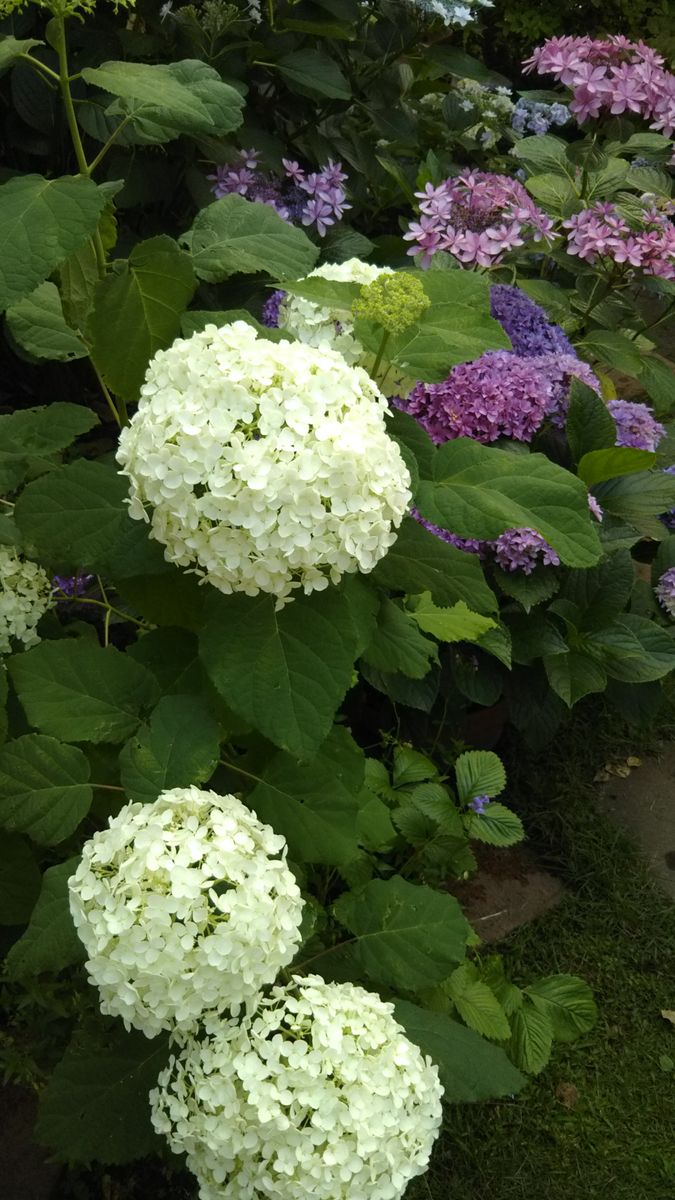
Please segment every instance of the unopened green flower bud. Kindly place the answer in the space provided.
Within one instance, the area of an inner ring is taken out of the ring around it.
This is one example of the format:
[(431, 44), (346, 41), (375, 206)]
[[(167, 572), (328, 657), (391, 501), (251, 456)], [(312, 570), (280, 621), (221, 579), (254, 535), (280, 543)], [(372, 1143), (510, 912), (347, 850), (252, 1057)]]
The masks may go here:
[(406, 273), (381, 274), (373, 283), (362, 286), (359, 297), (353, 302), (352, 311), (355, 316), (375, 321), (390, 333), (400, 333), (418, 321), (423, 311), (431, 305), (419, 279)]

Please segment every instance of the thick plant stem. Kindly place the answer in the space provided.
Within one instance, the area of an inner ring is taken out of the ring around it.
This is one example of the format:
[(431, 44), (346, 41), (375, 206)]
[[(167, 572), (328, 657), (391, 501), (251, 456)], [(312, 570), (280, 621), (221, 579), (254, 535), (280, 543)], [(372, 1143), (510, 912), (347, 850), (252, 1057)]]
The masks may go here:
[(376, 377), (382, 362), (384, 354), (389, 338), (389, 331), (384, 329), (383, 334), (372, 369), (372, 377)]
[(59, 82), (67, 121), (80, 174), (89, 177), (90, 169), (87, 161), (78, 126), (70, 86), (70, 79), (68, 67), (65, 26), (65, 21), (63, 17), (56, 18), (58, 29), (58, 35), (56, 46), (59, 62)]

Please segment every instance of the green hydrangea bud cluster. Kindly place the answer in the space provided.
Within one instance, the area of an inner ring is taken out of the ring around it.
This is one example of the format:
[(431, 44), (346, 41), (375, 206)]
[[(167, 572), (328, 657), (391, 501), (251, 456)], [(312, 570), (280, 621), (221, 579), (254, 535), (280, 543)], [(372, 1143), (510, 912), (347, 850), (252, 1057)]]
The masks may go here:
[[(73, 16), (80, 17), (92, 14), (96, 7), (96, 0), (0, 0), (0, 19), (10, 16), (26, 7), (29, 2), (36, 3), (39, 8), (45, 9), (57, 18), (65, 18)], [(120, 7), (125, 8), (134, 7), (136, 0), (112, 0), (112, 7), (116, 13)]]
[(372, 283), (362, 286), (359, 297), (353, 302), (352, 311), (355, 317), (361, 317), (374, 321), (383, 327), (388, 333), (400, 333), (418, 321), (423, 311), (431, 305), (419, 279), (409, 274), (400, 272), (380, 275)]

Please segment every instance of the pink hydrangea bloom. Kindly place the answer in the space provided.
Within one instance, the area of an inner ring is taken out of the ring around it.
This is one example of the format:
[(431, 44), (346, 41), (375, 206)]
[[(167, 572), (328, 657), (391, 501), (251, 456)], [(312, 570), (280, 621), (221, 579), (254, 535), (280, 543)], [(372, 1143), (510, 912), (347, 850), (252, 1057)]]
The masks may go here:
[(538, 208), (520, 182), (507, 176), (478, 171), (468, 171), (460, 175), (450, 177), (437, 186), (428, 183), (423, 191), (415, 194), (419, 200), (420, 219), (410, 223), (403, 239), (412, 243), (408, 253), (413, 256), (422, 252), (421, 266), (427, 267), (436, 251), (443, 250), (452, 254), (464, 265), (490, 266), (501, 261), (507, 252), (524, 244), (526, 240), (553, 240), (552, 219)]
[(559, 81), (572, 89), (573, 95), (570, 108), (580, 122), (600, 116), (604, 112), (616, 115), (629, 111), (637, 113), (650, 122), (651, 128), (670, 136), (675, 128), (675, 76), (665, 68), (663, 57), (642, 41), (636, 43), (619, 35), (601, 39), (567, 36), (550, 39), (536, 49), (525, 63), (526, 70), (555, 76)]
[(230, 165), (217, 167), (215, 173), (206, 177), (214, 184), (212, 190), (217, 198), (236, 193), (250, 200), (271, 206), (284, 221), (299, 222), (306, 226), (314, 225), (320, 237), (325, 236), (328, 228), (336, 223), (351, 206), (347, 203), (344, 185), (347, 179), (339, 163), (335, 163), (330, 159), (319, 171), (307, 175), (297, 162), (282, 158), (285, 180), (259, 169), (260, 152), (253, 148), (240, 151), (238, 155), (242, 165), (236, 168)]
[(562, 225), (568, 232), (567, 252), (592, 263), (603, 257), (640, 269), (645, 274), (675, 280), (675, 227), (669, 217), (674, 205), (667, 204), (664, 211), (659, 210), (648, 197), (643, 199), (643, 214), (639, 229), (633, 228), (612, 202), (599, 202), (565, 220)]

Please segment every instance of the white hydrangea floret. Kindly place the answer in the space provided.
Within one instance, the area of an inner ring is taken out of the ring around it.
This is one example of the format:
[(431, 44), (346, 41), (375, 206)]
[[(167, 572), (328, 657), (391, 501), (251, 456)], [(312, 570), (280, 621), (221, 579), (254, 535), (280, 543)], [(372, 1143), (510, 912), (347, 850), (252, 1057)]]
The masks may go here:
[[(279, 305), (278, 324), (305, 344), (317, 347), (329, 347), (341, 353), (348, 363), (355, 364), (364, 355), (364, 349), (355, 337), (353, 320), (342, 310), (329, 308), (288, 293)], [(332, 281), (356, 283), (363, 285), (370, 284), (381, 275), (394, 273), (391, 268), (373, 265), (354, 258), (341, 263), (329, 263), (319, 266), (309, 274), (308, 279), (318, 277)]]
[(12, 648), (11, 643), (14, 638), (28, 648), (38, 643), (40, 639), (36, 627), (42, 616), (55, 604), (51, 582), (45, 571), (36, 563), (26, 559), (12, 547), (0, 546), (0, 654), (9, 653)]
[(188, 1166), (198, 1179), (200, 1200), (397, 1200), (411, 1178), (425, 1171), (441, 1120), (441, 1086), (436, 1068), (407, 1037), (393, 1015), (393, 1005), (351, 983), (328, 983), (314, 975), (275, 988), (241, 1019), (209, 1023), (205, 1038), (187, 1037), (150, 1094), (153, 1125), (176, 1153), (186, 1152)]
[(90, 982), (99, 989), (102, 1012), (119, 1017), (151, 1038), (162, 1029), (191, 1026), (208, 1010), (239, 1005), (275, 979), (279, 970), (291, 961), (299, 943), (303, 902), (297, 883), (286, 862), (286, 840), (264, 824), (235, 797), (192, 788), (166, 790), (152, 804), (129, 803), (84, 845), (81, 862), (69, 882), (70, 906), (77, 932), (89, 955), (86, 966)]
[(214, 324), (156, 354), (148, 369), (137, 412), (122, 434), (117, 458), (130, 481), (131, 516), (148, 519), (144, 506), (150, 506), (152, 535), (165, 546), (166, 559), (191, 568), (222, 592), (270, 593), (282, 600), (300, 586), (308, 593), (338, 582), (344, 573), (370, 571), (390, 547), (410, 500), (410, 478), (398, 447), (386, 432), (387, 403), (363, 369), (349, 367), (338, 353), (301, 344), (268, 341), (242, 320), (218, 329)]

